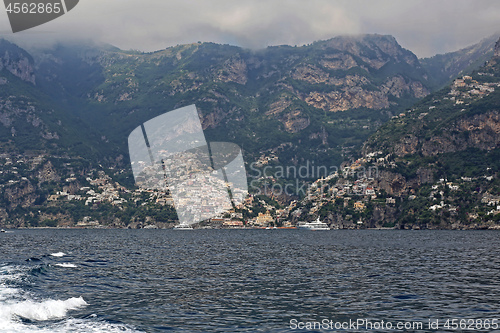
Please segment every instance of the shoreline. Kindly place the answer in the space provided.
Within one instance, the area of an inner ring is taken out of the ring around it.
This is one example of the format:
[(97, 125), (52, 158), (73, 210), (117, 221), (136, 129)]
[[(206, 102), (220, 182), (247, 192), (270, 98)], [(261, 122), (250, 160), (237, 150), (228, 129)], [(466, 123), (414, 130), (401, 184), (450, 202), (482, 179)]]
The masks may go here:
[[(16, 228), (0, 227), (0, 228), (6, 232), (11, 232), (17, 230), (174, 230), (174, 228), (128, 228), (106, 227), (99, 227), (97, 228), (87, 227), (24, 227)], [(379, 228), (364, 228), (360, 229), (356, 228), (352, 228), (323, 230), (331, 232), (347, 230), (360, 231), (391, 231), (389, 230), (398, 231), (500, 231), (500, 228), (446, 228), (426, 229), (422, 228), (416, 229), (408, 229), (386, 228), (381, 227)], [(270, 228), (257, 227), (255, 228), (194, 228), (191, 230), (265, 230), (269, 231), (284, 230), (299, 230), (303, 232), (309, 230), (301, 230), (297, 228), (284, 227)]]

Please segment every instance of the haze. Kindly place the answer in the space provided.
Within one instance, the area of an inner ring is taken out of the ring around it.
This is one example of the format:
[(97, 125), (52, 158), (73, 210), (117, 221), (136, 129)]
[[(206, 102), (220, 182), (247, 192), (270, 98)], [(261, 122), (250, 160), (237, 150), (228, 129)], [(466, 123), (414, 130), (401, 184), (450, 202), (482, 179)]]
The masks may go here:
[(7, 38), (25, 47), (49, 43), (62, 40), (89, 39), (114, 45), (123, 49), (134, 49), (144, 51), (153, 51), (180, 44), (202, 41), (230, 44), (257, 49), (272, 45), (303, 45), (319, 39), (327, 39), (338, 35), (366, 33), (392, 34), (402, 46), (422, 57), (453, 51), (475, 43), (481, 39), (500, 31), (500, 2), (496, 0), (439, 0), (398, 1), (390, 0), (368, 1), (357, 0), (343, 1), (321, 0), (254, 0), (246, 1), (212, 0), (81, 0), (77, 7), (62, 17), (46, 24), (24, 32), (12, 34), (5, 10), (0, 11), (0, 37)]

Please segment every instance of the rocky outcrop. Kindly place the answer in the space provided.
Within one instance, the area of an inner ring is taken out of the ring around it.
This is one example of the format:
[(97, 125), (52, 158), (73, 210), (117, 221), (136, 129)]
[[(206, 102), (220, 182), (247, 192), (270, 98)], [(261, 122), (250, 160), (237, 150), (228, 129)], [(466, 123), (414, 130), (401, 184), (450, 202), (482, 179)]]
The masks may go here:
[(395, 173), (387, 171), (380, 171), (377, 180), (377, 187), (384, 191), (388, 194), (397, 196), (401, 195), (406, 192), (408, 184), (406, 179), (402, 175)]
[(27, 179), (23, 181), (18, 183), (11, 184), (5, 188), (4, 192), (4, 196), (5, 200), (9, 203), (9, 209), (13, 209), (19, 206), (26, 208), (32, 206), (38, 197), (39, 196), (35, 193), (36, 189)]
[(285, 97), (281, 97), (280, 99), (274, 102), (270, 105), (268, 110), (266, 113), (267, 116), (274, 116), (278, 115), (288, 108), (292, 103), (289, 99)]
[(415, 154), (417, 152), (417, 148), (419, 143), (419, 139), (413, 134), (409, 134), (400, 140), (400, 142), (395, 145), (394, 150), (395, 154), (400, 157), (411, 154)]
[(225, 61), (222, 68), (218, 73), (217, 79), (223, 82), (234, 82), (243, 85), (245, 85), (248, 79), (247, 76), (247, 66), (245, 62), (239, 57), (235, 57)]
[(495, 45), (494, 52), (494, 57), (500, 57), (500, 38), (496, 43)]
[(347, 70), (356, 66), (357, 66), (357, 62), (355, 60), (352, 55), (341, 53), (343, 54), (329, 54), (325, 55), (323, 60), (320, 60), (319, 64), (323, 67), (330, 70)]
[(34, 63), (32, 57), (25, 51), (13, 44), (4, 40), (0, 40), (0, 70), (5, 69), (14, 75), (25, 81), (35, 84)]
[(366, 64), (373, 69), (379, 69), (390, 61), (402, 62), (414, 66), (419, 65), (419, 61), (415, 55), (407, 50), (403, 49), (392, 36), (380, 35), (345, 36), (337, 37), (326, 41), (323, 47), (331, 49), (340, 50), (349, 53), (358, 57)]
[(381, 92), (367, 91), (360, 87), (353, 87), (345, 89), (344, 91), (333, 91), (325, 93), (316, 91), (310, 93), (304, 97), (304, 101), (310, 105), (323, 110), (335, 112), (358, 108), (368, 108), (378, 110), (389, 107), (389, 102), (388, 97)]
[(382, 86), (381, 90), (384, 94), (393, 96), (399, 98), (403, 97), (405, 93), (406, 94), (416, 98), (422, 98), (428, 95), (430, 92), (421, 82), (408, 80), (408, 83), (401, 75), (397, 75), (388, 79)]
[(0, 97), (0, 124), (7, 128), (10, 128), (13, 137), (17, 134), (16, 126), (20, 125), (20, 122), (27, 123), (34, 133), (38, 133), (38, 136), (46, 140), (50, 140), (59, 139), (59, 135), (55, 132), (51, 132), (46, 124), (40, 117), (40, 111), (33, 102), (23, 97), (11, 96), (3, 101)]
[(337, 77), (333, 77), (327, 72), (316, 66), (309, 65), (297, 68), (292, 75), (292, 78), (312, 84), (324, 84), (332, 86), (331, 91), (313, 91), (308, 94), (298, 94), (305, 102), (317, 108), (332, 112), (343, 111), (355, 108), (366, 108), (378, 110), (388, 108), (391, 104), (390, 99), (394, 97), (399, 99), (405, 96), (411, 96), (415, 98), (421, 98), (427, 96), (430, 92), (421, 82), (409, 80), (405, 80), (402, 75), (397, 75), (389, 78), (375, 90), (369, 79), (364, 76), (358, 75), (348, 75)]
[(37, 176), (39, 183), (47, 182), (52, 181), (60, 181), (61, 179), (56, 170), (50, 161), (48, 161), (48, 162), (44, 164), (42, 168), (38, 171)]
[(442, 135), (436, 135), (427, 139), (411, 134), (405, 135), (394, 147), (394, 153), (400, 157), (410, 154), (422, 153), (423, 156), (434, 156), (443, 153), (450, 153), (465, 150), (469, 148), (477, 148), (483, 150), (490, 150), (500, 147), (500, 113), (497, 111), (491, 111), (486, 113), (467, 118), (462, 119), (450, 125), (442, 131)]
[(296, 133), (306, 128), (310, 125), (310, 119), (304, 115), (300, 110), (294, 110), (283, 115), (280, 119), (284, 126), (286, 131), (292, 133)]

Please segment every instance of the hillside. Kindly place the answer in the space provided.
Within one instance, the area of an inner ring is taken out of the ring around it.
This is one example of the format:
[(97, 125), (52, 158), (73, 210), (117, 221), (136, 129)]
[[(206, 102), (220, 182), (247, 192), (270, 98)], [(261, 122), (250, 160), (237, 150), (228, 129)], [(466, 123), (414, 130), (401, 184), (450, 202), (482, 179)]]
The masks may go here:
[(365, 142), (362, 156), (345, 163), (341, 169), (314, 181), (303, 198), (274, 210), (279, 221), (309, 221), (319, 217), (333, 228), (462, 229), (500, 229), (500, 39), (496, 45), (493, 56), (488, 63), (471, 74), (457, 79), (450, 85), (437, 92), (431, 94), (404, 112), (394, 116)]
[(319, 160), (329, 157), (324, 163), (340, 164), (342, 147), (358, 146), (379, 126), (391, 116), (430, 92), (425, 73), (415, 55), (399, 46), (392, 36), (366, 35), (357, 37), (340, 37), (302, 47), (278, 46), (255, 52), (237, 47), (207, 43), (183, 45), (152, 53), (125, 52), (114, 48), (70, 46), (62, 45), (37, 55), (38, 82), (44, 92), (64, 102), (76, 115), (101, 132), (124, 153), (127, 134), (139, 124), (160, 114), (178, 107), (195, 103), (203, 117), (203, 125), (210, 139), (232, 141), (242, 145), (251, 160), (259, 159), (264, 151), (275, 150), (284, 143), (291, 143), (277, 155), (284, 164), (301, 158)]
[(500, 180), (498, 176), (500, 169), (500, 42), (497, 42), (494, 55), (488, 63), (468, 76), (456, 80), (449, 86), (427, 97), (380, 128), (365, 144), (365, 159), (368, 164), (378, 167), (382, 176), (377, 183), (389, 194), (403, 199), (413, 198), (401, 204), (399, 214), (399, 222), (420, 225), (435, 224), (441, 227), (494, 227), (500, 220), (500, 211), (498, 207), (500, 196)]
[(498, 131), (496, 124), (497, 113), (500, 109), (499, 89), (497, 89), (500, 79), (499, 63), (500, 59), (500, 43), (497, 43), (495, 54), (486, 65), (473, 72), (470, 76), (464, 76), (455, 80), (452, 84), (441, 90), (428, 96), (399, 117), (395, 116), (392, 120), (379, 129), (366, 143), (366, 147), (370, 150), (376, 149), (400, 157), (408, 155), (436, 156), (442, 153), (455, 152), (471, 148), (487, 150), (496, 149), (500, 139), (495, 135)]
[[(1, 173), (0, 199), (3, 203), (0, 213), (2, 221), (13, 226), (73, 225), (83, 220), (118, 226), (138, 226), (150, 223), (168, 225), (175, 220), (175, 213), (165, 193), (143, 193), (135, 190), (131, 175), (126, 143), (130, 131), (145, 121), (170, 110), (193, 103), (197, 105), (209, 141), (228, 141), (238, 143), (243, 149), (247, 165), (260, 169), (269, 166), (300, 166), (306, 164), (337, 166), (359, 149), (364, 141), (389, 119), (431, 92), (433, 86), (431, 77), (414, 54), (404, 49), (391, 36), (363, 35), (351, 37), (338, 37), (300, 47), (278, 46), (259, 51), (252, 51), (232, 46), (209, 43), (182, 45), (151, 53), (124, 51), (107, 45), (61, 44), (49, 49), (28, 52), (7, 41), (0, 41), (0, 123), (0, 143), (3, 149)], [(301, 182), (317, 179), (315, 174), (308, 174)]]
[(420, 59), (421, 64), (425, 68), (427, 72), (432, 73), (430, 78), (432, 83), (436, 88), (440, 88), (449, 83), (454, 79), (459, 76), (465, 75), (480, 67), (493, 56), (495, 43), (498, 39), (498, 35), (493, 35), (475, 44), (457, 51), (444, 54), (439, 54), (429, 58)]

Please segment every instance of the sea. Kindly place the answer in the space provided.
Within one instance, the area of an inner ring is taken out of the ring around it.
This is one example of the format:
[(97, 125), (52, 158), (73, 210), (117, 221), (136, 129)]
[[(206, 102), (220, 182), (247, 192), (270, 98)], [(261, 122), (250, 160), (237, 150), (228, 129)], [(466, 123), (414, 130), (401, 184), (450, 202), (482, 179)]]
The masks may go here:
[(76, 230), (40, 229), (36, 230), (11, 230), (0, 234), (0, 332), (353, 332), (500, 332), (500, 231), (360, 230), (307, 231), (293, 230)]

